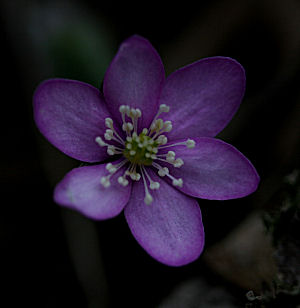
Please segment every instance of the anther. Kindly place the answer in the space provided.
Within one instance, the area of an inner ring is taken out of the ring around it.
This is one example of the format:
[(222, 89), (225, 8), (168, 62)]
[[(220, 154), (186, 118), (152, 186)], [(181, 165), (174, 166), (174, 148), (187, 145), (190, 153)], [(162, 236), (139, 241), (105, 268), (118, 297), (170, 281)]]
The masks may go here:
[(148, 193), (150, 192), (146, 193), (144, 200), (144, 201), (146, 205), (150, 205), (153, 201), (153, 199), (150, 193)]
[(174, 178), (172, 181), (172, 184), (175, 186), (182, 187), (183, 183), (183, 180), (181, 178), (177, 179)]
[(112, 174), (116, 172), (117, 170), (117, 168), (113, 165), (111, 164), (113, 163), (108, 163), (106, 166), (106, 170), (110, 172), (108, 173), (112, 173)]
[(160, 113), (165, 112), (167, 113), (168, 111), (169, 113), (170, 107), (165, 104), (161, 104), (159, 107), (159, 109)]
[(96, 143), (97, 143), (102, 147), (107, 146), (107, 142), (106, 144), (100, 136), (99, 136), (95, 138)]
[(195, 141), (191, 139), (188, 139), (186, 142), (186, 146), (189, 148), (194, 148), (195, 146)]
[(109, 176), (103, 176), (102, 178), (101, 176), (100, 182), (105, 188), (109, 187), (111, 185), (109, 180)]
[(182, 166), (184, 163), (182, 159), (181, 158), (177, 158), (173, 163), (174, 167), (178, 168)]
[(113, 139), (113, 134), (114, 134), (113, 130), (109, 129), (107, 129), (104, 135), (104, 137), (106, 140), (110, 140)]
[(133, 130), (133, 126), (132, 123), (128, 122), (127, 123), (123, 123), (122, 127), (123, 131), (125, 131), (129, 133), (129, 132)]
[(150, 189), (155, 190), (155, 189), (159, 189), (160, 185), (160, 184), (161, 183), (152, 181), (150, 184)]
[(128, 181), (124, 176), (120, 176), (119, 178), (118, 176), (118, 183), (123, 186), (124, 186), (124, 187), (128, 185), (129, 182)]
[(156, 140), (156, 142), (160, 145), (165, 145), (168, 141), (167, 137), (163, 135), (160, 135)]
[(113, 127), (113, 120), (111, 118), (107, 118), (106, 117), (105, 122), (106, 127), (112, 129)]
[(162, 167), (164, 168), (160, 168), (158, 172), (159, 176), (163, 177), (168, 174), (169, 174), (169, 169), (166, 167)]
[(166, 132), (170, 132), (172, 129), (172, 122), (170, 121), (165, 121), (163, 126), (163, 130)]

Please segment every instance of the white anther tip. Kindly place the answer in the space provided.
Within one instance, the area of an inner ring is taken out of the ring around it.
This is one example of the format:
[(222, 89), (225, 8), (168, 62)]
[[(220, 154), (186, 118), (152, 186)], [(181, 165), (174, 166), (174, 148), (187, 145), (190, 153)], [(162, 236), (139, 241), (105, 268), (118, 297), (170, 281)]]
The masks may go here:
[(99, 145), (103, 147), (104, 146), (106, 146), (106, 143), (102, 140), (103, 139), (99, 136), (95, 138), (95, 142), (99, 144)]
[(142, 113), (140, 109), (138, 107), (136, 110), (135, 108), (136, 116), (137, 118), (141, 117)]
[(172, 182), (173, 185), (175, 186), (182, 187), (183, 183), (183, 181), (180, 177), (179, 179), (174, 179)]
[(169, 174), (169, 169), (166, 167), (164, 167), (160, 169), (159, 170), (158, 172), (159, 176), (163, 177), (167, 174)]
[(151, 182), (150, 185), (150, 189), (155, 190), (155, 189), (159, 189), (160, 185), (160, 183), (158, 182)]
[(106, 127), (111, 128), (113, 128), (113, 120), (110, 118), (105, 118), (105, 123)]
[(172, 129), (172, 122), (170, 121), (165, 121), (164, 124), (164, 129), (166, 132), (170, 132)]
[(194, 140), (190, 139), (189, 138), (186, 142), (186, 146), (189, 148), (194, 148), (196, 143), (195, 142)]
[(146, 205), (150, 205), (153, 201), (153, 200), (152, 196), (148, 193), (147, 193), (144, 199), (144, 201)]
[(121, 105), (119, 108), (120, 113), (125, 113), (126, 109), (126, 106), (125, 105)]
[(174, 167), (178, 168), (182, 166), (184, 163), (182, 159), (181, 158), (177, 158), (174, 162), (173, 166), (174, 164)]
[(100, 183), (106, 188), (110, 186), (110, 182), (108, 178), (104, 176), (104, 177), (101, 178)]
[(161, 104), (159, 107), (159, 110), (162, 112), (169, 112), (170, 108), (170, 107), (165, 104)]

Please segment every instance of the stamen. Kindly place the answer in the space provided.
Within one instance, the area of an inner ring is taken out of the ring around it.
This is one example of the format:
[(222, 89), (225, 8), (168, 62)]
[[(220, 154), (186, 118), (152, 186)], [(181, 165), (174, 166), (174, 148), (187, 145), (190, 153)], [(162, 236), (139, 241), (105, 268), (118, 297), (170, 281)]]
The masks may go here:
[(113, 120), (110, 118), (105, 118), (105, 124), (107, 128), (113, 129)]
[(165, 112), (167, 113), (168, 111), (169, 113), (170, 107), (165, 104), (161, 104), (159, 107), (159, 109), (160, 113)]
[(104, 147), (104, 146), (108, 146), (109, 145), (105, 142), (103, 140), (100, 136), (97, 136), (95, 139), (96, 143), (100, 144), (99, 145), (99, 146)]
[(112, 140), (113, 138), (113, 130), (109, 129), (107, 129), (104, 135), (104, 138), (107, 140)]
[[(117, 137), (115, 138), (113, 137), (112, 139), (123, 145), (124, 145), (124, 143), (123, 139), (122, 139), (114, 128), (113, 124), (113, 120), (111, 118), (107, 118), (106, 117), (105, 122), (106, 127), (113, 131), (113, 134)], [(109, 140), (108, 138), (107, 140)]]
[(158, 172), (159, 176), (163, 177), (165, 176), (169, 177), (172, 181), (172, 185), (182, 187), (183, 183), (183, 180), (181, 178), (177, 179), (173, 177), (173, 176), (169, 174), (169, 169), (166, 167), (162, 167), (158, 164), (154, 162), (153, 162), (152, 166), (153, 166), (158, 169)]
[(165, 145), (168, 141), (167, 137), (163, 135), (160, 135), (156, 140), (156, 142), (160, 145)]
[(161, 113), (166, 112), (166, 113), (169, 112), (170, 108), (170, 107), (165, 104), (161, 104), (159, 107), (159, 109), (152, 122), (150, 125), (150, 131), (151, 133), (151, 128), (153, 124)]
[(174, 162), (173, 164), (175, 168), (180, 168), (184, 163), (182, 159), (181, 158), (177, 158)]
[(100, 182), (105, 188), (109, 187), (111, 185), (110, 180), (109, 181), (111, 175), (107, 175), (109, 176), (105, 176), (101, 177)]
[(107, 151), (108, 155), (112, 155), (110, 156), (117, 154), (121, 154), (123, 153), (123, 149), (121, 149), (112, 145), (107, 145)]
[(147, 169), (143, 166), (140, 167), (143, 169), (143, 170), (150, 183), (150, 189), (154, 190), (155, 189), (159, 189), (160, 185), (160, 183), (158, 182), (153, 181), (150, 176), (146, 170)]
[(177, 168), (181, 167), (184, 163), (184, 161), (180, 158), (175, 159), (175, 155), (176, 155), (174, 151), (168, 151), (168, 153), (162, 154), (157, 155), (157, 158), (155, 159), (162, 161), (172, 164), (175, 168)]
[(175, 143), (163, 146), (159, 146), (159, 150), (160, 149), (176, 146), (180, 145), (184, 145), (188, 147), (188, 148), (192, 148), (195, 147), (195, 143), (196, 144), (194, 140), (190, 139), (187, 139), (186, 141)]
[(146, 181), (143, 170), (143, 168), (141, 168), (141, 172), (143, 180), (145, 192), (145, 196), (144, 201), (146, 205), (150, 205), (153, 201), (153, 199), (150, 193), (149, 192)]
[(126, 123), (123, 123), (122, 127), (123, 131), (125, 131), (127, 135), (128, 136), (132, 135), (131, 134), (132, 129), (133, 131), (133, 127), (132, 123), (128, 122), (124, 122)]
[(186, 142), (186, 146), (189, 148), (194, 148), (195, 146), (195, 141), (191, 139), (188, 139)]

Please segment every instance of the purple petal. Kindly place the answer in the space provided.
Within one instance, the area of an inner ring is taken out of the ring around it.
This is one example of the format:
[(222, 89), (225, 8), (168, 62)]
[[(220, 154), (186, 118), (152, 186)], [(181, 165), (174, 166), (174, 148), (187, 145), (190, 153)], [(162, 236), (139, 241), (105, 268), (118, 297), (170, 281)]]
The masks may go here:
[(99, 146), (95, 141), (96, 136), (103, 136), (105, 129), (105, 118), (110, 117), (102, 96), (99, 90), (85, 83), (77, 81), (62, 79), (53, 79), (46, 81), (39, 85), (34, 95), (33, 101), (34, 105), (34, 117), (37, 125), (42, 134), (56, 147), (66, 154), (76, 159), (87, 162), (95, 162), (103, 160), (107, 157), (106, 149)]
[(222, 57), (213, 57), (204, 59), (182, 68), (170, 75), (167, 79), (161, 93), (160, 102), (170, 106), (170, 113), (162, 116), (166, 119), (173, 121), (173, 130), (167, 135), (172, 139), (178, 139), (187, 137), (192, 138), (205, 136), (209, 137), (213, 137), (221, 131), (228, 123), (232, 118), (239, 106), (243, 96), (245, 88), (245, 74), (241, 65), (233, 59)]
[(111, 113), (116, 116), (119, 115), (119, 106), (124, 104), (135, 108), (139, 108), (142, 112), (142, 120), (139, 125), (145, 127), (149, 126), (157, 110), (158, 98), (163, 83), (165, 79), (164, 69), (160, 57), (148, 40), (136, 35), (131, 37), (122, 43), (117, 54), (111, 63), (104, 77), (103, 89), (105, 98), (108, 104), (107, 106)]
[(129, 200), (131, 189), (131, 183), (126, 187), (121, 186), (117, 181), (118, 178), (124, 170), (120, 170), (110, 179), (111, 186), (106, 188), (100, 183), (101, 177), (109, 174), (105, 168), (105, 164), (81, 167), (71, 170), (55, 188), (54, 196), (54, 200), (59, 204), (77, 211), (90, 218), (100, 220), (111, 218), (119, 214)]
[(153, 202), (149, 205), (144, 204), (144, 186), (141, 180), (133, 185), (133, 189), (131, 198), (124, 211), (127, 221), (132, 233), (141, 246), (154, 258), (160, 262), (172, 266), (179, 266), (187, 264), (197, 259), (203, 250), (204, 242), (204, 233), (199, 205), (195, 200), (181, 193), (165, 182), (159, 179), (150, 169), (149, 172), (153, 180), (160, 181), (160, 189), (150, 192), (153, 197)]
[(183, 186), (178, 189), (187, 194), (196, 197), (215, 200), (222, 200), (238, 198), (246, 196), (255, 191), (259, 182), (259, 177), (254, 167), (248, 159), (234, 147), (218, 139), (202, 137), (195, 139), (196, 144), (194, 149), (188, 149), (184, 146), (178, 146), (171, 148), (176, 154), (176, 157), (183, 158), (184, 165), (179, 168), (170, 167), (170, 172), (174, 177), (183, 179)]

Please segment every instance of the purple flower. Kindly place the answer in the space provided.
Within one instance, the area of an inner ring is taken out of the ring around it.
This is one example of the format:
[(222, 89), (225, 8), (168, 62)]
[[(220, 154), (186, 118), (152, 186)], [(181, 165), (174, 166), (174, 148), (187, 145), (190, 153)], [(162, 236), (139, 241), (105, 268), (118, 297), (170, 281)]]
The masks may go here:
[(43, 82), (36, 91), (34, 97), (34, 117), (39, 130), (52, 144), (66, 154), (80, 161), (91, 163), (100, 163), (77, 168), (70, 171), (56, 187), (53, 197), (57, 203), (78, 211), (90, 218), (101, 220), (116, 216), (124, 209), (125, 216), (132, 233), (141, 246), (155, 259), (167, 265), (179, 266), (192, 262), (201, 254), (204, 244), (204, 233), (199, 206), (195, 198), (223, 200), (243, 197), (255, 191), (260, 179), (253, 165), (233, 146), (214, 138), (229, 122), (238, 108), (245, 90), (245, 77), (243, 67), (233, 59), (222, 57), (206, 58), (175, 71), (166, 80), (163, 66), (159, 55), (147, 40), (138, 36), (132, 36), (124, 42), (106, 72), (103, 83), (103, 93), (92, 86), (78, 81), (62, 79), (54, 79)]

